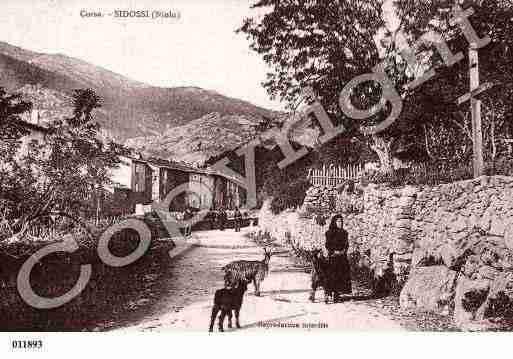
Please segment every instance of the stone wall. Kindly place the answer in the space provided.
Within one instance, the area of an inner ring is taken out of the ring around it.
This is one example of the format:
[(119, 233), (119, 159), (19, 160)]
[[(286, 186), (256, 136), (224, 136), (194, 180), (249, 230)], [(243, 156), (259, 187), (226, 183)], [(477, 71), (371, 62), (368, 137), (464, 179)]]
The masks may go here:
[(336, 208), (336, 202), (338, 194), (337, 188), (330, 186), (312, 186), (307, 190), (305, 198), (302, 207), (304, 211), (326, 213), (334, 211)]
[[(508, 177), (494, 176), (425, 188), (415, 189), (416, 198), (411, 207), (411, 216), (409, 229), (414, 245), (411, 255), (411, 267), (415, 269), (410, 275), (407, 283), (401, 294), (401, 305), (405, 308), (414, 308), (433, 311), (447, 311), (446, 304), (453, 313), (456, 324), (463, 328), (486, 328), (493, 324), (489, 319), (503, 319), (511, 314), (513, 293), (513, 281), (511, 275), (513, 268), (513, 178)], [(415, 288), (428, 271), (438, 266), (440, 270), (433, 272), (432, 279), (435, 287), (446, 287), (440, 293), (439, 304), (425, 305), (418, 299), (427, 295), (424, 290)], [(442, 283), (451, 277), (452, 283)]]
[[(327, 227), (316, 224), (311, 214), (321, 212), (329, 215), (344, 212), (344, 224), (350, 235), (350, 253), (378, 277), (392, 270), (402, 290), (400, 298), (402, 307), (409, 309), (435, 311), (444, 314), (452, 314), (459, 327), (469, 327), (469, 323), (480, 322), (493, 316), (504, 318), (512, 307), (509, 298), (513, 298), (513, 282), (510, 278), (513, 266), (513, 178), (496, 176), (435, 186), (392, 188), (382, 185), (369, 185), (352, 194), (331, 188), (310, 189), (302, 209), (298, 212), (288, 212), (274, 217), (263, 208), (261, 214), (264, 218), (260, 227), (263, 232), (274, 232), (272, 237), (282, 240), (291, 239), (307, 248), (322, 248), (324, 244), (324, 233)], [(334, 207), (330, 198), (336, 196)]]

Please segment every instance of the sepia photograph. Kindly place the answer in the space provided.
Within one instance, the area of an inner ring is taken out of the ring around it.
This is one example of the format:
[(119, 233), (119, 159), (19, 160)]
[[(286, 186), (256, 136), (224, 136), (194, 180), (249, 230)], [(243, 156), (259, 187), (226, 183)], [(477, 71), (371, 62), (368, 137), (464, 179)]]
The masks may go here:
[(513, 0), (53, 0), (2, 0), (0, 16), (0, 331), (6, 333), (8, 352), (46, 351), (45, 333), (76, 333), (76, 340), (101, 334), (121, 338), (144, 332), (154, 336), (203, 334), (208, 338), (277, 334), (327, 336), (332, 343), (339, 333), (439, 333), (487, 335), (513, 331)]

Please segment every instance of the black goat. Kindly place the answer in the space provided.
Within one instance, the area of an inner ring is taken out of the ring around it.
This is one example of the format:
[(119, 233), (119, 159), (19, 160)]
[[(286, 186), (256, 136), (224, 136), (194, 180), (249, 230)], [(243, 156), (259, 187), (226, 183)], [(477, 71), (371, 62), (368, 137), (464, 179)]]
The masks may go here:
[(271, 250), (264, 249), (264, 259), (260, 261), (255, 261), (241, 260), (232, 262), (222, 268), (225, 272), (225, 284), (228, 286), (234, 286), (240, 281), (244, 281), (248, 283), (253, 282), (255, 287), (255, 295), (260, 297), (260, 285), (267, 275), (269, 270), (269, 262), (272, 255)]
[(310, 295), (309, 300), (313, 302), (315, 301), (315, 294), (318, 288), (321, 287), (324, 289), (324, 295), (325, 303), (329, 303), (329, 298), (334, 298), (334, 292), (332, 288), (330, 288), (330, 275), (329, 260), (323, 255), (321, 250), (315, 250), (308, 253), (306, 257), (312, 266), (311, 277), (311, 291)]
[(223, 326), (225, 317), (228, 316), (228, 328), (232, 328), (232, 310), (235, 314), (236, 327), (240, 328), (239, 316), (244, 294), (247, 289), (247, 282), (240, 280), (237, 286), (220, 289), (215, 292), (214, 303), (212, 310), (209, 332), (212, 332), (216, 317), (221, 310), (218, 323), (219, 327), (219, 331), (223, 332), (224, 330)]

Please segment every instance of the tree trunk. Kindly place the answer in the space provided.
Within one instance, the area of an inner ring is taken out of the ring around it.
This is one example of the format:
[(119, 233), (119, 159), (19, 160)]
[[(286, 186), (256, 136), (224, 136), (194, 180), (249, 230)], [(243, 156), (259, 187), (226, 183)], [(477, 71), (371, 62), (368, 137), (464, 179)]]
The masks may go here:
[(393, 139), (386, 140), (382, 137), (376, 135), (372, 135), (373, 144), (371, 145), (371, 149), (376, 152), (380, 160), (381, 170), (387, 173), (393, 172), (393, 159), (392, 155), (391, 150)]
[(490, 137), (492, 148), (491, 158), (494, 163), (497, 156), (497, 145), (495, 131), (496, 124), (495, 121), (495, 116), (493, 110), (492, 111), (491, 118), (491, 122)]
[(99, 224), (100, 218), (101, 207), (99, 195), (97, 196), (96, 211), (96, 217), (95, 224), (98, 228)]
[(102, 185), (101, 184), (97, 186), (96, 195), (96, 210), (95, 217), (96, 215), (95, 221), (95, 225), (98, 227), (100, 223), (100, 218), (102, 213), (103, 189)]
[(490, 130), (491, 152), (491, 157), (490, 161), (491, 167), (491, 173), (486, 173), (490, 175), (495, 175), (496, 173), (496, 163), (495, 163), (497, 155), (497, 153), (496, 130), (495, 132), (496, 127), (495, 118), (493, 110), (492, 110), (490, 122), (491, 122), (490, 126)]

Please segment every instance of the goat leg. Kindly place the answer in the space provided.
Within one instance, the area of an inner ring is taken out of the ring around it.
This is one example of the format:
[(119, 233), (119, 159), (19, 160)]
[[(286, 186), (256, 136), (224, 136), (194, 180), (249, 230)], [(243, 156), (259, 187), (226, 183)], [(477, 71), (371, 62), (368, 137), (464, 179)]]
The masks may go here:
[(228, 328), (232, 329), (232, 311), (230, 308), (227, 312), (228, 322)]
[(257, 296), (261, 296), (260, 290), (261, 280), (259, 279), (255, 279), (255, 295)]
[(211, 319), (209, 327), (209, 332), (213, 332), (213, 328), (215, 321), (216, 318), (220, 308), (216, 305), (214, 305), (212, 309)]
[(333, 293), (331, 289), (329, 288), (325, 288), (324, 291), (324, 296), (325, 304), (328, 304), (331, 296), (332, 297), (333, 297)]
[(224, 321), (226, 314), (227, 314), (225, 309), (222, 309), (221, 312), (219, 319), (218, 326), (219, 326), (219, 330), (220, 332), (224, 332), (224, 328), (223, 327)]
[(317, 288), (317, 286), (313, 284), (312, 283), (312, 288), (310, 289), (312, 289), (310, 293), (309, 299), (311, 302), (315, 302), (315, 295)]
[(239, 307), (235, 309), (235, 314), (236, 326), (239, 330), (241, 328), (239, 320), (240, 308), (241, 307)]

